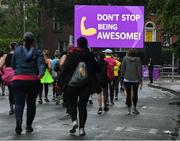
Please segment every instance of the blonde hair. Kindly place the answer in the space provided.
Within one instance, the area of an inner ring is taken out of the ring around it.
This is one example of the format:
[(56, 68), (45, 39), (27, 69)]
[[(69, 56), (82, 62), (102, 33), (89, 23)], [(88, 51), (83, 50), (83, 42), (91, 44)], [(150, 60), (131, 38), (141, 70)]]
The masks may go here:
[(44, 51), (43, 49), (43, 54), (44, 58), (50, 58), (49, 51), (45, 49)]

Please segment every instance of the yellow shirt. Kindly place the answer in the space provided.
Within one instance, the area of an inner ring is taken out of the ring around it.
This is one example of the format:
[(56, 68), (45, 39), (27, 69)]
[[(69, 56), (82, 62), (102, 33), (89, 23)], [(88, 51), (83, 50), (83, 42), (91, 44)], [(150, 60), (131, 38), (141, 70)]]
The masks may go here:
[(114, 61), (116, 61), (116, 65), (114, 67), (114, 76), (119, 76), (119, 73), (118, 73), (120, 69), (121, 62), (117, 60)]

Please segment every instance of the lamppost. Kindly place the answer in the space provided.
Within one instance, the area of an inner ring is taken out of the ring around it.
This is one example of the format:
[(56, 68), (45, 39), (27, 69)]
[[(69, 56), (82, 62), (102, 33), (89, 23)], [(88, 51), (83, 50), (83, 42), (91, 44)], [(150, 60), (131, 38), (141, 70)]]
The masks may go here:
[(26, 18), (27, 20), (26, 13), (26, 0), (23, 0), (23, 33), (27, 32), (26, 31)]
[[(168, 32), (167, 31), (164, 35), (164, 40), (165, 38), (164, 42), (164, 46), (166, 47), (170, 47), (172, 44), (172, 37), (171, 39), (172, 36), (173, 35)], [(175, 55), (173, 51), (172, 56), (172, 66), (171, 79), (173, 83), (174, 81), (174, 77), (175, 63)]]

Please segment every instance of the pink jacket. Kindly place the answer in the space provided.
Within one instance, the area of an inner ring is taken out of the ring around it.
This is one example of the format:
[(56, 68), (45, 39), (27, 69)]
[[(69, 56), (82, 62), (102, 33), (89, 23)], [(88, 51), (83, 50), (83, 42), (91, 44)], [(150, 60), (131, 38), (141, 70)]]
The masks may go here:
[(113, 66), (117, 65), (116, 64), (116, 63), (115, 59), (110, 56), (106, 56), (104, 59), (107, 63)]

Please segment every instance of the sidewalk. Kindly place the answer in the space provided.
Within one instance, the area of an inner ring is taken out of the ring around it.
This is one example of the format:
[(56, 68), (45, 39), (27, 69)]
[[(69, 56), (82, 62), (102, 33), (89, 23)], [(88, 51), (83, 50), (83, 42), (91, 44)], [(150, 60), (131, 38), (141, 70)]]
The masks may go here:
[[(156, 81), (155, 80), (152, 84), (148, 84), (149, 87), (155, 88), (170, 92), (171, 93), (177, 96), (178, 97), (180, 97), (180, 81), (179, 79), (175, 79), (173, 83), (172, 80), (173, 79), (168, 78), (170, 79), (166, 78), (161, 78), (160, 80)], [(177, 137), (176, 140), (180, 140), (180, 108), (179, 111), (176, 116), (174, 120), (176, 121), (176, 127), (173, 134)], [(175, 104), (171, 103), (171, 104), (176, 105), (179, 107), (180, 103), (179, 101), (177, 102), (173, 103)]]
[(173, 83), (171, 79), (169, 79), (161, 78), (160, 80), (156, 81), (155, 80), (152, 84), (148, 84), (149, 88), (150, 87), (161, 89), (172, 93), (176, 95), (176, 96), (180, 96), (180, 80), (174, 80), (174, 81)]

